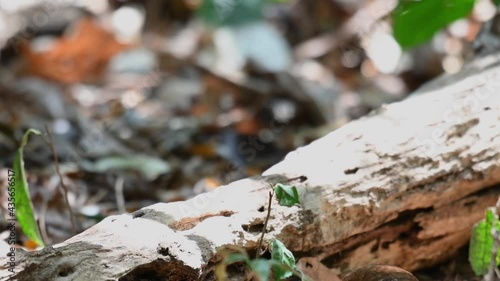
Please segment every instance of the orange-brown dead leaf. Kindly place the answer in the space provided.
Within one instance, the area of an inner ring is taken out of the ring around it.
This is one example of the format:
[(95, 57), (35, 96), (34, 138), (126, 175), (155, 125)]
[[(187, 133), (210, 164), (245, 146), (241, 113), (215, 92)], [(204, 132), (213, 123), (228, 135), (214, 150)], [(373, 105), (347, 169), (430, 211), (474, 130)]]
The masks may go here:
[(94, 81), (98, 79), (105, 69), (110, 58), (127, 47), (126, 45), (120, 43), (114, 38), (113, 34), (105, 30), (101, 27), (91, 18), (85, 18), (74, 24), (74, 29), (54, 43), (51, 49), (41, 52), (37, 52), (31, 49), (29, 45), (25, 44), (21, 49), (23, 57), (27, 60), (28, 73), (67, 84), (72, 83)]

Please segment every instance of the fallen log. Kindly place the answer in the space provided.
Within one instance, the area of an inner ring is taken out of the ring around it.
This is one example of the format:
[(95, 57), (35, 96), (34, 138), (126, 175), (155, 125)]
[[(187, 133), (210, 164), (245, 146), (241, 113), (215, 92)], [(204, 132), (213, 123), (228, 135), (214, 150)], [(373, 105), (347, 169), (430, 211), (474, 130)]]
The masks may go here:
[(499, 57), (492, 56), (475, 62), (456, 75), (441, 78), (424, 87), (407, 100), (386, 106), (364, 118), (352, 122), (307, 146), (298, 149), (260, 176), (241, 180), (183, 202), (159, 203), (132, 213), (109, 217), (82, 233), (62, 243), (34, 252), (16, 251), (16, 274), (7, 273), (6, 259), (1, 260), (1, 280), (213, 280), (208, 263), (218, 247), (229, 244), (240, 245), (251, 251), (256, 249), (267, 213), (268, 194), (273, 183), (285, 183), (297, 186), (302, 202), (301, 206), (283, 207), (273, 202), (265, 238), (279, 238), (297, 257), (302, 268), (317, 280), (328, 280), (327, 276), (363, 265), (380, 263), (396, 265), (409, 270), (430, 266), (450, 258), (468, 241), (473, 224), (482, 218), (487, 207), (493, 205), (500, 194), (500, 76)]

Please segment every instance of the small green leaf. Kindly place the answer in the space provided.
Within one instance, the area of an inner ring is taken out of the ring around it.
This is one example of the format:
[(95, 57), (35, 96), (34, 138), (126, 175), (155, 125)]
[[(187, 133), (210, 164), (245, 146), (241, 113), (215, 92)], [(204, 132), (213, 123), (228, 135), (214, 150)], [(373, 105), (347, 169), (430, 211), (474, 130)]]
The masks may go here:
[(393, 25), (394, 35), (396, 39), (403, 48), (407, 48), (421, 44), (426, 42), (432, 38), (436, 32), (445, 27), (454, 21), (465, 17), (471, 13), (475, 0), (421, 0), (417, 1), (413, 0), (400, 0), (398, 6), (393, 13)]
[(33, 208), (29, 193), (29, 188), (25, 174), (23, 156), (23, 148), (26, 146), (30, 132), (41, 136), (41, 132), (30, 128), (24, 135), (20, 146), (16, 152), (13, 167), (15, 175), (15, 212), (21, 228), (28, 238), (32, 240), (42, 247), (45, 246), (42, 239), (36, 222), (34, 216)]
[[(495, 212), (495, 208), (489, 208), (486, 213), (486, 217), (474, 226), (470, 240), (469, 253), (469, 261), (476, 275), (485, 275), (488, 271), (490, 264), (492, 255), (493, 239), (491, 231), (494, 224), (496, 228), (500, 233), (500, 224), (498, 216)], [(500, 251), (496, 258), (496, 265), (500, 265)]]
[(269, 280), (269, 278), (271, 270), (269, 260), (263, 259), (256, 259), (255, 260), (251, 260), (248, 264), (252, 271), (254, 271), (257, 275), (260, 281), (265, 281)]
[(493, 1), (496, 5), (500, 5), (500, 0), (495, 0)]
[(293, 255), (280, 240), (274, 239), (271, 246), (272, 252), (272, 259), (284, 265), (287, 266), (285, 268), (273, 265), (273, 271), (275, 280), (282, 280), (291, 277), (293, 274), (293, 271), (284, 269), (287, 267), (291, 268), (295, 268), (295, 259)]
[(300, 204), (300, 201), (298, 192), (296, 187), (292, 186), (286, 185), (279, 183), (274, 186), (274, 190), (277, 198), (281, 206), (292, 206), (295, 204)]

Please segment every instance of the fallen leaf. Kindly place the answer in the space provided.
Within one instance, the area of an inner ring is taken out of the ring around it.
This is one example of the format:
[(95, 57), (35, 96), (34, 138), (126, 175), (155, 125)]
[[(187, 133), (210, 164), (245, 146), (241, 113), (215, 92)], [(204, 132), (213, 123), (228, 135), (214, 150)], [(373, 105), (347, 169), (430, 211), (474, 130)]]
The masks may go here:
[(126, 48), (127, 46), (117, 41), (112, 34), (101, 27), (91, 18), (85, 18), (74, 24), (76, 25), (72, 29), (52, 44), (48, 50), (40, 51), (36, 51), (28, 44), (24, 44), (21, 48), (21, 52), (27, 63), (27, 72), (37, 76), (67, 84), (71, 83), (95, 81), (101, 76), (106, 68), (108, 62), (113, 56)]

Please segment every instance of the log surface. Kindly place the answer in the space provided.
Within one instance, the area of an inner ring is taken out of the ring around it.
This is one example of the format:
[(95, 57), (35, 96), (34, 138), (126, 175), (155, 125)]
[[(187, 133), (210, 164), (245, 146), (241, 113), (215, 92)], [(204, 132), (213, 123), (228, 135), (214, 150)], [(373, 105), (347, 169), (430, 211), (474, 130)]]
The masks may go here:
[(302, 206), (282, 207), (273, 201), (266, 239), (278, 238), (295, 254), (304, 270), (317, 280), (328, 280), (325, 276), (362, 265), (381, 263), (395, 265), (412, 270), (432, 265), (451, 257), (468, 241), (472, 225), (483, 217), (486, 207), (493, 205), (500, 194), (500, 78), (499, 56), (492, 56), (474, 62), (457, 75), (443, 77), (424, 87), (407, 100), (386, 106), (364, 118), (350, 123), (305, 147), (298, 149), (260, 176), (237, 181), (184, 202), (155, 204), (133, 213), (109, 217), (86, 231), (64, 242), (36, 252), (17, 251), (16, 275), (7, 272), (5, 254), (0, 259), (0, 280), (138, 280), (156, 277), (171, 280), (196, 280), (203, 274), (205, 280), (211, 280), (207, 264), (220, 245), (237, 244), (252, 250), (256, 249), (266, 215), (270, 186), (281, 182), (298, 186)]

